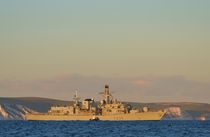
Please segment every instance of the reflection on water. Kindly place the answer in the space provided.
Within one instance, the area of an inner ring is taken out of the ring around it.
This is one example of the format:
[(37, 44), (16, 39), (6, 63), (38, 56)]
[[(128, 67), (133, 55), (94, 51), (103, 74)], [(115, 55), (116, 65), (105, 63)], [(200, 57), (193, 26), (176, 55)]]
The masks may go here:
[(0, 137), (12, 137), (17, 136), (22, 137), (26, 136), (31, 137), (49, 137), (82, 137), (80, 136), (89, 137), (99, 136), (108, 137), (120, 137), (127, 136), (132, 137), (136, 136), (151, 137), (193, 137), (197, 136), (202, 137), (206, 137), (210, 136), (210, 121), (131, 121), (123, 122), (117, 121), (119, 122), (113, 121), (88, 121), (84, 122), (80, 121), (68, 121), (64, 122), (46, 121), (0, 121)]

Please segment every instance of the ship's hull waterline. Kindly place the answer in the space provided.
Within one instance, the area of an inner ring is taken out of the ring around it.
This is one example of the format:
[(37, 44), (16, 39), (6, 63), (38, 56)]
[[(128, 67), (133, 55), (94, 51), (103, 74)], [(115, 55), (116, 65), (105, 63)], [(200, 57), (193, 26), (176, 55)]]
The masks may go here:
[[(156, 112), (146, 112), (131, 114), (125, 114), (113, 115), (95, 116), (99, 118), (99, 120), (106, 121), (132, 121), (149, 120), (161, 120), (165, 113), (166, 112), (160, 111)], [(26, 117), (27, 121), (28, 120), (36, 121), (34, 120), (40, 121), (38, 120), (43, 121), (43, 120), (46, 121), (87, 121), (93, 118), (93, 116), (89, 115), (58, 115), (40, 114), (27, 114)]]

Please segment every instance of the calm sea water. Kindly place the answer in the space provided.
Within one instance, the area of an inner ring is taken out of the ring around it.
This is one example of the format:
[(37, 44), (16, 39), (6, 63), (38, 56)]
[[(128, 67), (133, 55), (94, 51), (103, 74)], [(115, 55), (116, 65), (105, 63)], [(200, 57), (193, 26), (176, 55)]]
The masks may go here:
[(140, 137), (210, 137), (210, 121), (132, 121), (122, 122), (110, 121), (112, 122), (106, 121), (89, 121), (85, 122), (79, 121), (68, 121), (64, 122), (46, 121), (0, 121), (0, 137), (25, 137), (23, 136), (32, 137), (90, 137), (96, 137), (100, 136), (105, 137), (122, 137), (126, 136), (133, 137), (137, 136)]

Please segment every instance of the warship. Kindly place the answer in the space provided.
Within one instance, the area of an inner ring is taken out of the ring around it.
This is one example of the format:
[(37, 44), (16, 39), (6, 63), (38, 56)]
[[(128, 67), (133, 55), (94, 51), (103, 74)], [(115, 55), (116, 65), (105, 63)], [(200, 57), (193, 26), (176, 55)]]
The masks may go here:
[(133, 109), (131, 105), (123, 103), (114, 98), (109, 90), (109, 85), (105, 85), (105, 89), (104, 92), (101, 92), (103, 98), (100, 102), (96, 102), (93, 98), (84, 99), (81, 103), (80, 100), (80, 96), (79, 98), (76, 91), (76, 94), (75, 94), (73, 99), (75, 100), (73, 105), (65, 106), (51, 106), (51, 107), (47, 113), (38, 113), (26, 114), (26, 120), (44, 120), (48, 121), (52, 120), (59, 121), (68, 121), (79, 120), (83, 121), (92, 120), (96, 120), (117, 121), (122, 121), (143, 120), (161, 120), (163, 116), (167, 113), (163, 110), (155, 111), (151, 111), (148, 107), (144, 107), (140, 109)]

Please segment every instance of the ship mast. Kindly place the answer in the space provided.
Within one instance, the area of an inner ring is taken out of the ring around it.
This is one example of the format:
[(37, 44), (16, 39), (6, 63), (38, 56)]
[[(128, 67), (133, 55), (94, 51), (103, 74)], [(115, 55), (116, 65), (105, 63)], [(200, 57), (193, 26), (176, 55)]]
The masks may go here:
[(75, 101), (75, 106), (78, 106), (79, 104), (80, 97), (78, 97), (78, 91), (76, 89), (75, 94), (73, 98)]
[(105, 99), (106, 104), (110, 104), (113, 97), (112, 96), (110, 93), (109, 89), (109, 85), (105, 85), (105, 90), (103, 95), (104, 97), (104, 101)]

